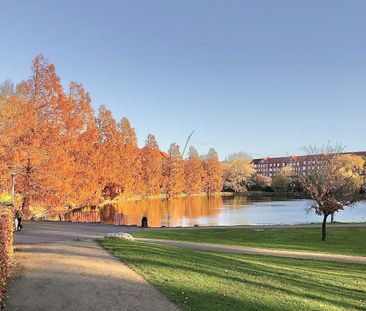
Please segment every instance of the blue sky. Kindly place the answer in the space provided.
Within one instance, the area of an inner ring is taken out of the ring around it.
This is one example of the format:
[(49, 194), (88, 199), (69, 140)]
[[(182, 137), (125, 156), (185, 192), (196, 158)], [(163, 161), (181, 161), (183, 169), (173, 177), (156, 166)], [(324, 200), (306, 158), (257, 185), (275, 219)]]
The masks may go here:
[(302, 153), (304, 145), (337, 142), (344, 144), (347, 150), (366, 150), (366, 39), (366, 0), (253, 1), (209, 0), (83, 1), (6, 1), (0, 0), (0, 80), (11, 79), (17, 82), (29, 76), (31, 60), (41, 52), (54, 64), (66, 87), (71, 80), (80, 81), (91, 94), (94, 109), (103, 104), (112, 110), (116, 120), (127, 116), (138, 133), (139, 145), (143, 144), (148, 133), (155, 133), (161, 149), (166, 150), (171, 142), (176, 142), (182, 146), (190, 131), (196, 129), (192, 142), (202, 154), (212, 146), (217, 150), (222, 159), (229, 153), (243, 150), (251, 153), (253, 157)]

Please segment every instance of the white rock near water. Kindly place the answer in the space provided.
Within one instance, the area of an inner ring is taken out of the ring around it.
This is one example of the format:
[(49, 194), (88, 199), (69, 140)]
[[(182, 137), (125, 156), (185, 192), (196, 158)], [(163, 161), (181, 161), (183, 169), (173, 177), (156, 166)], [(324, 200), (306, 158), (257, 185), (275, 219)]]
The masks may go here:
[(130, 234), (122, 232), (117, 232), (119, 233), (109, 233), (104, 237), (111, 238), (115, 238), (129, 240), (133, 241), (134, 239), (134, 237)]

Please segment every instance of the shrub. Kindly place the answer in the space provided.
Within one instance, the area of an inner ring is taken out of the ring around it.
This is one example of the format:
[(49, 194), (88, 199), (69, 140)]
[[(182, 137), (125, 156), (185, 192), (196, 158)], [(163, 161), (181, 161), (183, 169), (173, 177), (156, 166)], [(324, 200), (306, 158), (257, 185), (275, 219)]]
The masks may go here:
[(10, 208), (6, 207), (0, 207), (0, 308), (4, 300), (5, 294), (5, 289), (6, 279), (8, 275), (12, 257), (13, 253), (13, 212)]

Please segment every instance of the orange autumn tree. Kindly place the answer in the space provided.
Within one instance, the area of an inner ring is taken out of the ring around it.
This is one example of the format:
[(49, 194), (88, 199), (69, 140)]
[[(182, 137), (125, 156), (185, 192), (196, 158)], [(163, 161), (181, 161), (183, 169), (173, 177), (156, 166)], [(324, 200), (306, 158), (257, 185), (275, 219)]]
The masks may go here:
[(112, 199), (124, 191), (123, 190), (121, 184), (121, 148), (122, 144), (120, 132), (118, 131), (117, 124), (110, 111), (105, 106), (101, 106), (96, 118), (96, 122), (99, 133), (97, 144), (97, 149), (96, 151), (99, 165), (98, 169), (99, 185), (103, 192), (103, 196), (108, 199)]
[(119, 124), (119, 128), (121, 133), (121, 144), (122, 142), (121, 151), (121, 181), (123, 188), (125, 194), (129, 195), (138, 194), (142, 194), (143, 190), (142, 170), (141, 161), (139, 154), (139, 149), (137, 145), (137, 139), (135, 131), (131, 126), (130, 122), (127, 118), (123, 118)]
[(204, 172), (205, 176), (204, 189), (208, 194), (212, 194), (214, 193), (221, 192), (222, 188), (222, 167), (220, 162), (218, 158), (217, 152), (212, 148), (211, 148), (208, 153), (204, 160)]
[(142, 178), (144, 185), (144, 195), (149, 196), (155, 196), (161, 194), (162, 172), (162, 158), (163, 156), (160, 150), (154, 135), (149, 134), (146, 141), (145, 147), (141, 149), (142, 176)]
[(15, 129), (17, 125), (12, 122), (17, 112), (16, 105), (14, 104), (15, 100), (14, 84), (10, 81), (6, 81), (0, 85), (0, 184), (2, 189), (9, 189), (10, 185), (10, 171), (8, 167), (8, 163), (9, 155), (7, 154), (8, 148), (10, 144), (10, 138), (6, 135), (11, 129)]
[(2, 128), (1, 143), (4, 153), (4, 160), (8, 166), (14, 167), (17, 171), (17, 190), (22, 196), (22, 208), (27, 214), (31, 201), (41, 201), (46, 205), (52, 206), (64, 204), (64, 194), (68, 189), (68, 184), (65, 180), (64, 175), (66, 156), (62, 147), (67, 137), (64, 126), (62, 110), (67, 100), (61, 86), (59, 78), (56, 74), (54, 66), (50, 64), (41, 56), (37, 56), (33, 62), (32, 69), (33, 73), (30, 79), (21, 83), (18, 88), (19, 96), (12, 96), (8, 102), (9, 106), (2, 110), (2, 117), (7, 118), (7, 123)]
[(166, 195), (171, 196), (175, 196), (183, 193), (185, 184), (184, 181), (184, 162), (178, 146), (177, 144), (173, 143), (170, 147), (168, 152), (168, 156), (163, 159), (163, 190)]
[(197, 151), (192, 145), (189, 150), (188, 158), (185, 162), (184, 169), (184, 173), (185, 185), (184, 192), (189, 195), (196, 194), (203, 192), (203, 180), (204, 174), (202, 165), (201, 160)]
[[(0, 110), (2, 117), (2, 129), (1, 144), (4, 148), (1, 158), (8, 166), (12, 166), (17, 171), (16, 182), (16, 191), (21, 194), (23, 200), (22, 205), (26, 213), (30, 204), (35, 203), (40, 204), (52, 211), (59, 210), (68, 205), (77, 206), (96, 203), (99, 196), (96, 186), (96, 173), (95, 144), (97, 136), (93, 111), (90, 106), (90, 98), (81, 85), (72, 82), (67, 95), (63, 91), (59, 79), (55, 72), (54, 66), (49, 64), (42, 56), (38, 56), (33, 63), (33, 75), (29, 80), (19, 84), (8, 101), (8, 106)], [(9, 171), (5, 171), (2, 176), (9, 177)]]
[(86, 93), (82, 85), (72, 82), (70, 86), (69, 99), (71, 103), (69, 109), (65, 112), (69, 117), (68, 125), (70, 138), (67, 147), (69, 154), (73, 161), (72, 168), (66, 173), (69, 177), (71, 190), (68, 205), (75, 206), (79, 206), (94, 205), (98, 203), (101, 197), (101, 188), (99, 184), (98, 172), (99, 168), (99, 160), (97, 156), (96, 148), (99, 132), (96, 125), (93, 109), (91, 107), (91, 100), (88, 93)]

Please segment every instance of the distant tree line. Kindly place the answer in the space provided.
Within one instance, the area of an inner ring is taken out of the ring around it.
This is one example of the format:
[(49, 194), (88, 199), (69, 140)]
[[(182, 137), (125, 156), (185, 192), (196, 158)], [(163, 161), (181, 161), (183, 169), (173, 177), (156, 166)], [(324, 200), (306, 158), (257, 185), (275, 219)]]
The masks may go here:
[(51, 210), (57, 207), (94, 205), (106, 199), (112, 199), (119, 195), (128, 196), (157, 196), (161, 195), (174, 196), (182, 194), (194, 195), (204, 192), (209, 194), (220, 192), (222, 188), (222, 169), (216, 152), (213, 148), (202, 159), (194, 147), (190, 148), (188, 158), (184, 160), (177, 144), (172, 144), (167, 153), (160, 150), (154, 135), (149, 135), (143, 148), (138, 147), (136, 134), (128, 119), (124, 118), (118, 123), (113, 117), (111, 112), (102, 105), (96, 116), (91, 106), (91, 99), (81, 84), (71, 82), (69, 88), (65, 91), (55, 71), (55, 67), (40, 55), (34, 59), (30, 78), (15, 85), (7, 80), (0, 88), (0, 185), (3, 190), (10, 188), (10, 169), (16, 172), (16, 192), (20, 194), (22, 209), (27, 212), (31, 204), (40, 204)]
[[(284, 166), (281, 170), (277, 171), (272, 178), (261, 174), (257, 174), (252, 162), (243, 151), (228, 156), (223, 163), (223, 190), (225, 191), (241, 193), (249, 191), (261, 191), (281, 193), (289, 193), (294, 192), (306, 194), (306, 189), (304, 181), (304, 177), (312, 175), (318, 166), (324, 166), (325, 161), (319, 161), (318, 165), (310, 172), (305, 175), (301, 175), (295, 172), (291, 166)], [(360, 193), (365, 192), (365, 180), (360, 176), (365, 176), (365, 159), (357, 155), (347, 154), (341, 154), (341, 152), (335, 152), (326, 151), (335, 159), (345, 167), (352, 167), (354, 171), (357, 169), (357, 185), (360, 185)], [(316, 153), (312, 157), (316, 158), (320, 156)], [(338, 146), (335, 150), (340, 150), (340, 147)], [(332, 149), (328, 145), (327, 149)], [(312, 152), (317, 152), (313, 148)], [(340, 170), (340, 165), (338, 165)]]

